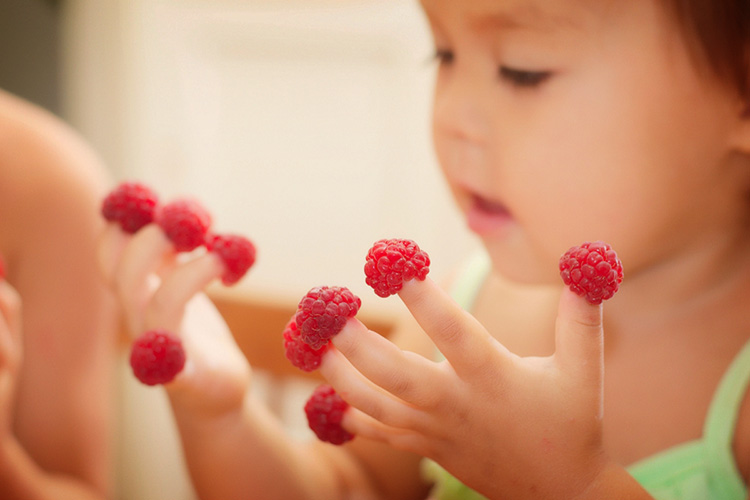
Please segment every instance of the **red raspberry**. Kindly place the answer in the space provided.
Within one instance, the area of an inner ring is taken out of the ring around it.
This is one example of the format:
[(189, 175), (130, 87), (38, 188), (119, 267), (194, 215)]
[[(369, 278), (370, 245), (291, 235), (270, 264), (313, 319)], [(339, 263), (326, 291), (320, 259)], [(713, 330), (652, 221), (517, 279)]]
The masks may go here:
[(368, 252), (364, 269), (366, 277), (366, 283), (373, 288), (376, 294), (381, 297), (387, 297), (400, 291), (404, 282), (416, 278), (423, 281), (429, 272), (430, 259), (427, 253), (421, 250), (414, 241), (406, 239), (384, 239), (376, 242)]
[(196, 201), (188, 199), (180, 199), (165, 205), (158, 213), (156, 219), (165, 234), (173, 242), (176, 252), (190, 251), (204, 244), (212, 219), (208, 211)]
[(354, 435), (345, 430), (341, 425), (341, 421), (345, 412), (349, 406), (335, 391), (330, 385), (325, 384), (316, 388), (312, 395), (308, 400), (304, 407), (309, 426), (320, 440), (337, 445), (342, 444), (353, 439)]
[(143, 184), (132, 182), (122, 182), (104, 198), (101, 209), (102, 214), (106, 220), (118, 223), (125, 232), (132, 234), (153, 221), (158, 204), (158, 198), (155, 192)]
[(313, 349), (319, 349), (333, 336), (340, 332), (348, 319), (355, 316), (361, 305), (361, 300), (348, 289), (344, 287), (329, 287), (324, 286), (312, 288), (300, 302), (294, 319), (299, 327), (301, 339)]
[(162, 329), (154, 329), (146, 332), (133, 342), (130, 358), (130, 364), (137, 379), (147, 385), (165, 384), (169, 382), (183, 369), (186, 356), (180, 339), (169, 331)]
[(307, 372), (311, 372), (317, 369), (321, 363), (323, 354), (328, 350), (329, 343), (325, 343), (318, 349), (314, 349), (301, 340), (301, 336), (294, 317), (286, 325), (283, 332), (283, 340), (285, 352), (285, 357), (296, 367)]
[(208, 250), (217, 253), (223, 261), (225, 266), (225, 271), (222, 277), (222, 282), (228, 286), (233, 284), (240, 280), (252, 266), (256, 259), (256, 249), (253, 243), (245, 237), (237, 235), (215, 235), (208, 238), (207, 246)]
[(4, 260), (1, 255), (0, 258), (0, 280), (6, 279), (5, 278), (6, 273), (5, 268), (5, 264)]
[(604, 300), (610, 299), (618, 290), (623, 277), (623, 270), (622, 265), (615, 252), (609, 245), (601, 241), (584, 243), (580, 246), (575, 246), (571, 248), (560, 258), (559, 269), (564, 283), (577, 294), (586, 298), (591, 304), (599, 304)]

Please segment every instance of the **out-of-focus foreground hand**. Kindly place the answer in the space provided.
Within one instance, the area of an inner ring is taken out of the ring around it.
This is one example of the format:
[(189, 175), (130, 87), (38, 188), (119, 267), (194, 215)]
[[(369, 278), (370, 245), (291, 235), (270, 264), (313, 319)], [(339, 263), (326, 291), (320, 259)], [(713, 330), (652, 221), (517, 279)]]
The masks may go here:
[(115, 292), (121, 306), (130, 336), (134, 339), (146, 331), (155, 328), (164, 328), (180, 336), (186, 353), (185, 368), (165, 387), (173, 400), (189, 411), (210, 416), (240, 409), (250, 382), (251, 369), (223, 319), (203, 291), (211, 281), (221, 276), (224, 270), (222, 260), (212, 252), (178, 254), (157, 224), (151, 223), (132, 235), (126, 234), (115, 224), (108, 224), (99, 242), (99, 267), (104, 278)]
[(21, 299), (13, 287), (4, 280), (0, 280), (0, 443), (13, 435), (14, 397), (17, 385), (17, 379), (22, 363), (21, 314)]
[(423, 330), (428, 334), (445, 359), (437, 362), (401, 349), (353, 318), (333, 341), (335, 348), (324, 356), (321, 372), (351, 406), (342, 423), (349, 431), (433, 459), (467, 485), (491, 498), (574, 498), (598, 481), (600, 474), (612, 467), (602, 447), (602, 395), (603, 351), (602, 306), (590, 304), (566, 288), (560, 300), (556, 329), (556, 352), (552, 357), (520, 357), (508, 351), (474, 318), (460, 307), (430, 279), (406, 282), (399, 295)]

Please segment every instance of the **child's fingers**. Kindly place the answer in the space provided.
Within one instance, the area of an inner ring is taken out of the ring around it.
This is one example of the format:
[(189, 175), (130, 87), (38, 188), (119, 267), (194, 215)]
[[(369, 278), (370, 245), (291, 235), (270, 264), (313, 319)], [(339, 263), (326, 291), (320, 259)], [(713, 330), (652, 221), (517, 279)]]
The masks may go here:
[(175, 332), (179, 330), (187, 303), (207, 286), (213, 280), (224, 272), (224, 267), (222, 262), (215, 254), (207, 253), (177, 266), (171, 271), (163, 276), (160, 286), (153, 294), (148, 305), (144, 322), (145, 329), (157, 327), (165, 328)]
[(151, 224), (144, 227), (132, 236), (129, 242), (122, 252), (122, 256), (115, 270), (114, 277), (115, 287), (122, 303), (131, 330), (134, 334), (138, 334), (143, 330), (142, 319), (142, 308), (147, 302), (154, 285), (150, 280), (160, 268), (166, 256), (174, 255), (174, 250), (172, 245), (157, 225)]
[(422, 433), (410, 429), (390, 426), (351, 406), (346, 412), (342, 420), (342, 426), (349, 432), (357, 436), (385, 443), (396, 449), (414, 453), (424, 456), (430, 456), (432, 450), (427, 439)]
[(375, 332), (368, 330), (366, 326), (355, 318), (348, 320), (344, 329), (332, 339), (333, 344), (362, 375), (384, 390), (409, 403), (422, 407), (435, 405), (437, 394), (433, 389), (438, 373), (434, 363), (415, 353), (403, 351), (389, 340)]
[(22, 301), (20, 295), (11, 285), (4, 281), (0, 281), (0, 312), (4, 317), (13, 336), (13, 340), (17, 345), (21, 345)]
[(13, 287), (4, 281), (0, 281), (0, 368), (7, 366), (15, 366), (20, 362), (22, 345), (21, 332), (21, 311), (22, 303), (20, 297)]
[(321, 375), (335, 388), (337, 393), (350, 405), (369, 415), (374, 419), (391, 426), (402, 427), (413, 427), (418, 421), (418, 411), (380, 389), (357, 371), (341, 352), (334, 348), (328, 351), (320, 368)]
[(405, 282), (399, 296), (416, 320), (436, 345), (457, 373), (469, 373), (476, 370), (484, 370), (488, 363), (498, 364), (504, 359), (508, 359), (509, 353), (502, 345), (495, 341), (482, 325), (472, 316), (464, 310), (443, 290), (432, 280), (428, 277), (423, 281), (413, 280)]
[(580, 377), (590, 383), (601, 384), (603, 372), (603, 345), (602, 304), (596, 305), (591, 304), (584, 298), (577, 295), (566, 287), (560, 299), (556, 324), (556, 344), (555, 359), (562, 370)]
[(97, 262), (100, 273), (107, 285), (112, 286), (115, 272), (121, 257), (123, 251), (130, 238), (128, 234), (121, 230), (120, 226), (113, 223), (108, 223), (100, 236), (97, 247)]

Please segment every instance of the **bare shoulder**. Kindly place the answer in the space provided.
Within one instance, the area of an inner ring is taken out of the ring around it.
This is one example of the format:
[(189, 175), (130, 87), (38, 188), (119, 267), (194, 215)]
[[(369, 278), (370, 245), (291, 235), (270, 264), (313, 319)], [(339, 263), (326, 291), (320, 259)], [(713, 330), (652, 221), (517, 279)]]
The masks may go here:
[(16, 243), (25, 239), (29, 230), (46, 220), (54, 220), (56, 224), (66, 220), (75, 220), (80, 222), (103, 192), (106, 186), (106, 171), (90, 147), (68, 126), (55, 116), (34, 105), (0, 90), (0, 206), (0, 212), (4, 220), (3, 247), (14, 246), (9, 239), (16, 238)]
[(28, 187), (53, 185), (60, 189), (72, 188), (78, 185), (101, 189), (106, 177), (106, 173), (99, 159), (82, 138), (69, 126), (57, 117), (33, 104), (0, 90), (0, 150), (4, 151), (0, 159), (0, 175), (2, 179), (13, 180), (16, 187)]

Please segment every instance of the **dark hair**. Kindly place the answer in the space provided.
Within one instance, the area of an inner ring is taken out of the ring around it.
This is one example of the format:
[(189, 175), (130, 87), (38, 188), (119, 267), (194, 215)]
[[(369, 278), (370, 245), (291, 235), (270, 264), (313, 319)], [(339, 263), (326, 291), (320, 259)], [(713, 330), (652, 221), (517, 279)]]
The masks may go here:
[(750, 97), (750, 84), (748, 76), (748, 62), (750, 39), (750, 0), (667, 0), (668, 7), (672, 9), (678, 22), (684, 28), (687, 41), (695, 46), (696, 54), (701, 62), (705, 63), (722, 80), (735, 87), (743, 97)]

